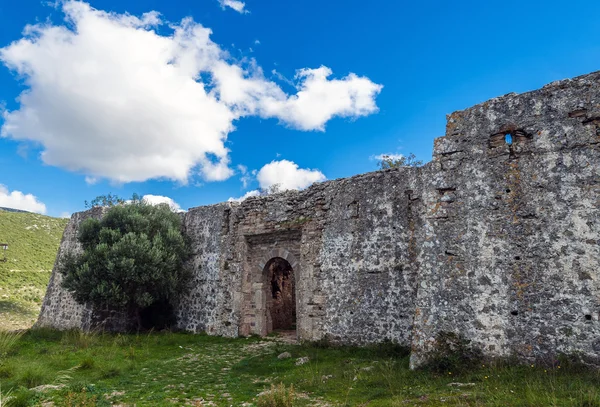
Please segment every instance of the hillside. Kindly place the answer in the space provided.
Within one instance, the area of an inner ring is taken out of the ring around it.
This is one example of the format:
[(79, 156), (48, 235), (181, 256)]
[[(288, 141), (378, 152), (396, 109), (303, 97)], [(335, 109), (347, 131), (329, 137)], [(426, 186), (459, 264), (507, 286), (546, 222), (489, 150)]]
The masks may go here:
[[(50, 275), (61, 238), (68, 219), (54, 218), (33, 213), (6, 211), (0, 209), (0, 243), (6, 243), (10, 246), (6, 252), (7, 262), (0, 261), (0, 329), (13, 329), (30, 327), (37, 317)], [(4, 259), (4, 254), (0, 249), (0, 259)]]
[(23, 210), (11, 208), (4, 207), (0, 207), (0, 210), (3, 211), (11, 212), (26, 213), (31, 213), (31, 212)]

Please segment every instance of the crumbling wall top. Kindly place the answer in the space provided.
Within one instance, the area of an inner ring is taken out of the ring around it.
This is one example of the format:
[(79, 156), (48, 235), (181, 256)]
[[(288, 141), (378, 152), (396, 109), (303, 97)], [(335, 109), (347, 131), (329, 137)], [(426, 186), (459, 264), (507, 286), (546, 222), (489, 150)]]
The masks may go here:
[(520, 94), (512, 93), (489, 100), (464, 110), (457, 111), (447, 116), (446, 136), (434, 140), (434, 160), (460, 153), (467, 157), (478, 158), (482, 155), (494, 156), (511, 153), (511, 149), (516, 153), (539, 152), (543, 153), (573, 146), (589, 144), (591, 138), (596, 137), (596, 132), (572, 131), (581, 127), (600, 122), (600, 71), (574, 78), (553, 82), (540, 89)]

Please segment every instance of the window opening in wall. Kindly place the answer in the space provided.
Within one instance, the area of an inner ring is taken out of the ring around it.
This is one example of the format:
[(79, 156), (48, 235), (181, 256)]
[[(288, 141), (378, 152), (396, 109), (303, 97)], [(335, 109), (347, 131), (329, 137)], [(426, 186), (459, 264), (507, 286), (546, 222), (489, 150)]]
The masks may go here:
[(267, 311), (270, 315), (273, 330), (286, 331), (294, 331), (296, 328), (296, 299), (294, 270), (288, 261), (279, 257), (275, 257), (268, 262), (265, 266), (269, 284), (267, 285), (268, 289)]
[(505, 140), (506, 144), (511, 145), (513, 144), (513, 138), (512, 134), (508, 133), (506, 134), (505, 135)]

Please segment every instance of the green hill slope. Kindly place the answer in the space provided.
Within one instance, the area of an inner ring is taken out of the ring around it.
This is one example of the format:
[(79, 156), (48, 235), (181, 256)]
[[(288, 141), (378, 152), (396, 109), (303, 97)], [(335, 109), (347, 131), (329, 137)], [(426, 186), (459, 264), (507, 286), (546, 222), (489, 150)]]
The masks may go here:
[[(49, 279), (61, 238), (68, 219), (54, 218), (33, 213), (11, 212), (0, 210), (0, 243), (6, 243), (10, 246), (6, 252), (7, 262), (0, 261), (0, 329), (13, 329), (30, 327), (37, 317)], [(0, 249), (0, 260), (4, 258), (4, 254)]]

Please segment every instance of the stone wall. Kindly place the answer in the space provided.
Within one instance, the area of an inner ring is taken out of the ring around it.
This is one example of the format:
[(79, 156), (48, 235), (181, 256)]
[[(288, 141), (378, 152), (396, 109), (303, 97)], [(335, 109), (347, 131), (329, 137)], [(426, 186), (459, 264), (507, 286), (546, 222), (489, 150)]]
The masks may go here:
[(195, 272), (190, 293), (184, 296), (178, 305), (177, 318), (179, 328), (193, 332), (204, 332), (226, 336), (238, 336), (235, 318), (231, 313), (233, 291), (231, 285), (237, 283), (228, 278), (228, 273), (224, 266), (225, 261), (223, 255), (228, 224), (227, 214), (230, 210), (230, 204), (219, 204), (211, 206), (195, 208), (184, 214), (183, 221), (184, 232), (190, 237), (193, 250), (192, 265)]
[[(178, 326), (184, 330), (229, 336), (269, 333), (273, 326), (270, 311), (273, 304), (268, 262), (277, 257), (285, 260), (294, 268), (297, 336), (302, 340), (329, 339), (338, 343), (365, 344), (388, 339), (412, 347), (412, 366), (426, 362), (440, 332), (452, 332), (464, 337), (490, 357), (515, 355), (523, 360), (550, 359), (561, 353), (579, 352), (590, 362), (600, 363), (600, 296), (600, 225), (598, 221), (600, 202), (600, 72), (581, 77), (551, 84), (536, 92), (506, 95), (449, 116), (446, 136), (435, 140), (433, 160), (424, 166), (390, 169), (317, 184), (307, 189), (192, 209), (184, 215), (184, 229), (193, 241), (195, 279), (191, 292), (181, 298), (177, 313)], [(74, 326), (89, 327), (91, 310), (76, 304), (60, 287), (60, 277), (54, 272), (38, 324), (63, 328)], [(78, 223), (91, 213), (75, 214), (65, 232), (57, 262), (64, 252), (77, 248), (75, 235)]]
[[(588, 360), (597, 363), (600, 349), (600, 286), (600, 222), (600, 73), (594, 73), (586, 76), (551, 84), (540, 90), (520, 95), (510, 94), (449, 116), (446, 136), (435, 141), (433, 161), (423, 169), (423, 177), (431, 182), (423, 191), (422, 198), (426, 208), (423, 242), (424, 248), (419, 258), (420, 278), (413, 342), (413, 364), (417, 365), (427, 358), (437, 332), (448, 331), (459, 333), (493, 356), (515, 355), (524, 360), (552, 358), (559, 352), (581, 352)], [(505, 142), (508, 134), (513, 144)]]
[(91, 307), (79, 304), (74, 299), (70, 293), (62, 288), (62, 275), (57, 272), (57, 268), (67, 253), (77, 253), (81, 251), (81, 246), (77, 240), (77, 235), (79, 227), (82, 221), (90, 217), (100, 218), (103, 212), (103, 208), (95, 208), (85, 212), (75, 213), (67, 225), (62, 238), (53, 270), (38, 319), (36, 323), (36, 327), (52, 327), (62, 329), (80, 328), (87, 329), (91, 328), (92, 318), (92, 312)]

